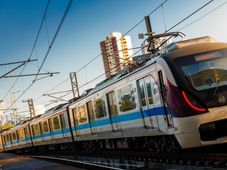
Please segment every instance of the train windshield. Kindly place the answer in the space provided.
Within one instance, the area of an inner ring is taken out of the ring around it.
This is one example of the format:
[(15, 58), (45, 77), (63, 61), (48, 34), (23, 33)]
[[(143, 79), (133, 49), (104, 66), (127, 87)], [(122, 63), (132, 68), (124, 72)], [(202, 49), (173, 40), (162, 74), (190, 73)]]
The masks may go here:
[[(217, 104), (213, 104), (217, 102), (227, 103), (227, 92), (226, 86), (227, 88), (227, 49), (223, 49), (225, 50), (220, 50), (201, 54), (197, 55), (183, 57), (177, 58), (175, 59), (176, 64), (180, 67), (188, 81), (189, 81), (194, 88), (194, 89), (198, 91), (201, 96), (204, 100), (211, 99), (213, 103), (209, 105), (215, 105)], [(218, 101), (214, 102), (216, 97)]]

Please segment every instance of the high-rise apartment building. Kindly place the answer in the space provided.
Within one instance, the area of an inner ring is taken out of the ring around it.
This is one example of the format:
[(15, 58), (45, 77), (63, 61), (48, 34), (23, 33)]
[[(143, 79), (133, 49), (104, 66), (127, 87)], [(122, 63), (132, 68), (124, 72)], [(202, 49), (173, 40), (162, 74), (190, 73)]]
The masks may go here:
[(132, 47), (131, 40), (130, 36), (124, 36), (122, 37), (121, 33), (117, 32), (112, 32), (114, 33), (110, 33), (104, 41), (100, 42), (101, 49), (102, 53), (104, 67), (105, 69), (105, 73), (107, 78), (111, 77), (111, 76), (116, 74), (117, 72), (123, 68), (127, 67), (130, 62), (132, 59), (133, 52)]

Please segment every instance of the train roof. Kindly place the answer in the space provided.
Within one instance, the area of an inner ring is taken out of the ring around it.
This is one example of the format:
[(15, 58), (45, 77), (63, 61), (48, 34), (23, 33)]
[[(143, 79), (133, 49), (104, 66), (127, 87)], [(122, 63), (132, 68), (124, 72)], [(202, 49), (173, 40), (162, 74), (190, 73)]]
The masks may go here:
[(86, 97), (91, 95), (109, 86), (127, 77), (133, 74), (150, 65), (154, 64), (157, 58), (156, 56), (156, 58), (152, 58), (142, 66), (137, 68), (132, 71), (130, 71), (126, 69), (123, 70), (113, 77), (109, 79), (106, 79), (96, 85), (95, 88), (89, 90), (89, 92), (85, 95), (83, 95), (79, 97), (69, 100), (69, 105), (71, 105), (82, 100)]
[(50, 115), (67, 107), (68, 103), (62, 103), (64, 104), (60, 104), (51, 108), (44, 113), (45, 114), (39, 115), (38, 115), (30, 119), (19, 123), (15, 126), (9, 129), (5, 130), (6, 131), (11, 131), (15, 130), (20, 127), (29, 123), (40, 119)]
[(48, 110), (43, 114), (39, 115), (35, 117), (33, 117), (35, 118), (30, 121), (33, 122), (35, 121), (43, 118), (53, 114), (66, 108), (68, 104), (69, 103), (64, 103), (60, 104), (51, 108)]
[(227, 43), (223, 43), (214, 41), (211, 37), (205, 36), (207, 37), (202, 37), (194, 39), (184, 40), (186, 41), (181, 41), (174, 43), (173, 43), (166, 47), (167, 51), (168, 51), (165, 55), (169, 58), (173, 59), (184, 56), (190, 56), (190, 55), (202, 53), (227, 48)]

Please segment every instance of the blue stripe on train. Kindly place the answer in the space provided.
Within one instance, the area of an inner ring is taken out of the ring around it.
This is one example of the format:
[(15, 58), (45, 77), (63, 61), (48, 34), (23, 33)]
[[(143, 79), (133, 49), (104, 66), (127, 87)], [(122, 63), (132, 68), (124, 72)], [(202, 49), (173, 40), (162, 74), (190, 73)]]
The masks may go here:
[[(111, 118), (111, 120), (113, 123), (117, 123), (129, 121), (140, 119), (143, 117), (145, 118), (147, 117), (160, 115), (164, 115), (164, 108), (162, 107), (157, 107), (155, 108), (154, 108), (146, 110), (143, 111), (143, 115), (139, 112), (130, 113), (125, 115), (121, 115), (114, 117)], [(81, 130), (90, 128), (90, 126), (93, 127), (97, 127), (101, 126), (110, 125), (111, 123), (109, 118), (105, 118), (107, 119), (100, 120), (94, 121), (96, 122), (87, 123), (82, 125), (78, 125), (73, 127), (73, 130)]]
[(65, 129), (62, 130), (62, 129), (47, 133), (45, 133), (41, 135), (34, 136), (31, 138), (36, 139), (44, 137), (56, 136), (57, 135), (66, 134), (70, 132), (70, 129), (69, 128), (65, 128)]
[[(129, 121), (141, 119), (142, 117), (146, 118), (147, 117), (153, 116), (162, 115), (164, 114), (164, 110), (163, 107), (158, 107), (154, 108), (146, 110), (143, 111), (143, 115), (139, 112), (130, 113), (125, 115), (121, 115), (114, 117), (111, 118), (111, 122), (109, 118), (104, 119), (95, 121), (96, 122), (87, 123), (82, 125), (78, 125), (73, 127), (73, 130), (82, 130), (89, 129), (91, 125), (91, 127), (96, 127), (110, 125), (112, 120), (113, 123), (117, 123)], [(52, 136), (59, 135), (65, 133), (69, 133), (70, 131), (70, 129), (68, 128), (62, 130), (58, 130), (44, 134), (32, 137), (33, 139), (37, 139), (39, 138)]]

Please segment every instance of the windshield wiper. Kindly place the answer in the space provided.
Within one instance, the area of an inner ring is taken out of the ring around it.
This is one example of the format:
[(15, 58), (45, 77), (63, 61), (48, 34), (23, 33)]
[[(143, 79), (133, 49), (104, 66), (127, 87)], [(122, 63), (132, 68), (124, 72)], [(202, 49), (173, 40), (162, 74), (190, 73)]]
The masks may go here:
[(212, 96), (212, 100), (214, 98), (216, 94), (219, 87), (220, 87), (219, 84), (221, 81), (219, 80), (217, 80), (216, 85), (214, 92)]
[(214, 92), (212, 96), (212, 100), (214, 98), (216, 94), (219, 87), (220, 87), (219, 84), (226, 76), (227, 78), (227, 74), (225, 74), (225, 75), (220, 78), (220, 79), (216, 81), (216, 86)]

